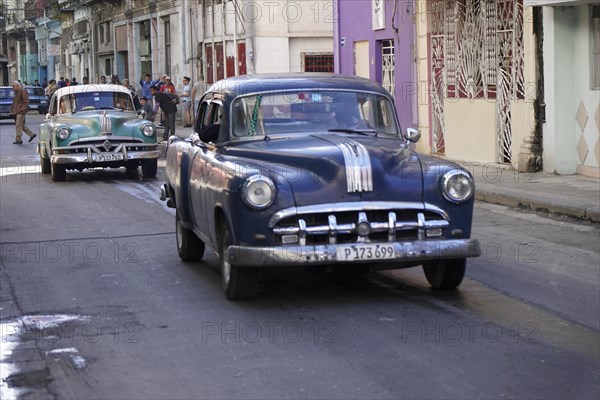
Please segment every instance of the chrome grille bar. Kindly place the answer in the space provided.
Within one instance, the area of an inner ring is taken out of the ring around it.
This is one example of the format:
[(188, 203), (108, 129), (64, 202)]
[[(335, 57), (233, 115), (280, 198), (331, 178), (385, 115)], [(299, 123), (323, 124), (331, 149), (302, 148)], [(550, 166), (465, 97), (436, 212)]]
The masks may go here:
[(388, 241), (395, 241), (397, 231), (416, 230), (419, 240), (425, 239), (425, 231), (428, 229), (441, 229), (449, 226), (449, 221), (445, 220), (426, 220), (424, 213), (417, 213), (417, 221), (397, 221), (397, 217), (395, 212), (388, 212), (388, 222), (374, 222), (368, 221), (366, 213), (360, 212), (356, 223), (338, 224), (337, 219), (335, 215), (328, 215), (328, 223), (323, 225), (307, 226), (305, 219), (298, 219), (298, 226), (278, 227), (273, 228), (273, 233), (277, 235), (290, 235), (297, 234), (301, 245), (306, 244), (306, 235), (328, 235), (330, 244), (337, 244), (337, 235), (344, 234), (357, 234), (357, 226), (361, 223), (369, 223), (370, 233), (388, 232)]

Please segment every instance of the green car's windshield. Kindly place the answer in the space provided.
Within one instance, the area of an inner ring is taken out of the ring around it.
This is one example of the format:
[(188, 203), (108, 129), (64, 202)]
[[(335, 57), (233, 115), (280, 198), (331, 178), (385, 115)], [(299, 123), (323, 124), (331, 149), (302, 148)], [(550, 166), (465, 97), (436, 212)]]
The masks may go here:
[(95, 92), (84, 92), (65, 95), (61, 97), (59, 107), (61, 114), (93, 110), (116, 110), (135, 111), (132, 99), (128, 93), (107, 91), (105, 92), (93, 91)]
[(335, 132), (398, 135), (399, 130), (396, 122), (394, 106), (386, 97), (371, 93), (343, 91), (300, 91), (272, 92), (242, 97), (232, 103), (232, 130), (234, 138), (293, 133)]

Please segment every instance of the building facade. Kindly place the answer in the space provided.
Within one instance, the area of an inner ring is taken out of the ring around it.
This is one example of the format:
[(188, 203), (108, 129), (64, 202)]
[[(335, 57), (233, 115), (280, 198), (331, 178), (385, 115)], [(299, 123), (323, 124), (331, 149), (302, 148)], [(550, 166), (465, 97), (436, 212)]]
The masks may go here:
[(194, 24), (198, 45), (197, 53), (200, 55), (198, 69), (209, 83), (228, 77), (249, 73), (294, 72), (310, 71), (321, 72), (334, 72), (332, 37), (333, 0), (295, 1), (217, 0), (205, 0), (199, 2), (198, 13), (198, 21)]
[(424, 139), (422, 146), (434, 153), (460, 160), (479, 163), (501, 163), (510, 165), (521, 170), (536, 171), (541, 169), (541, 150), (539, 133), (536, 129), (535, 105), (539, 98), (536, 85), (535, 34), (532, 22), (532, 8), (523, 6), (523, 0), (422, 0), (417, 3), (418, 58), (419, 66), (419, 120)]
[(415, 31), (416, 1), (377, 0), (355, 1), (337, 0), (333, 14), (334, 26), (334, 40), (336, 72), (361, 76), (380, 83), (394, 96), (402, 129), (417, 126), (417, 101), (418, 97), (417, 74), (415, 55), (416, 50)]
[(538, 19), (543, 31), (543, 44), (538, 50), (541, 54), (542, 63), (539, 68), (543, 75), (543, 87), (545, 102), (543, 125), (543, 165), (545, 171), (563, 174), (581, 174), (600, 178), (600, 4), (596, 1), (566, 1), (548, 0), (544, 2), (525, 2), (537, 8), (539, 15)]

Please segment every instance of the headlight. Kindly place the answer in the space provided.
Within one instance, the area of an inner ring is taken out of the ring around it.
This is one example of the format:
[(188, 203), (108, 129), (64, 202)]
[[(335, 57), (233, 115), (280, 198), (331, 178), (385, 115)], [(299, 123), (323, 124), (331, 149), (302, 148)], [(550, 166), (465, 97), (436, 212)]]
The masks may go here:
[(472, 197), (474, 190), (474, 184), (472, 178), (467, 172), (460, 170), (452, 170), (443, 175), (441, 182), (442, 190), (445, 198), (451, 202), (460, 203), (465, 201)]
[(146, 137), (150, 137), (154, 135), (155, 133), (155, 128), (154, 126), (150, 124), (147, 124), (142, 127), (142, 132)]
[(64, 140), (68, 139), (68, 136), (69, 138), (71, 132), (69, 128), (65, 127), (60, 127), (62, 128), (58, 128), (57, 132), (56, 132), (59, 139)]
[(271, 205), (275, 198), (276, 191), (274, 183), (267, 177), (260, 175), (254, 175), (246, 179), (246, 180), (242, 186), (242, 198), (245, 203), (252, 208), (259, 209), (263, 209)]

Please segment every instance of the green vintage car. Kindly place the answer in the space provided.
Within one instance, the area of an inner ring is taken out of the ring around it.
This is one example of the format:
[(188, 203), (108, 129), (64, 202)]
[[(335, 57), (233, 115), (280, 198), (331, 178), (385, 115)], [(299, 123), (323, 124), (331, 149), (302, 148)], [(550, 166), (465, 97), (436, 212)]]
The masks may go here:
[(134, 172), (141, 165), (143, 177), (154, 177), (157, 172), (157, 162), (160, 157), (155, 126), (135, 110), (132, 96), (129, 89), (120, 85), (78, 85), (58, 89), (52, 97), (46, 119), (40, 126), (39, 150), (42, 174), (51, 174), (53, 181), (66, 181), (66, 169), (80, 170), (97, 167), (112, 168), (124, 167)]

